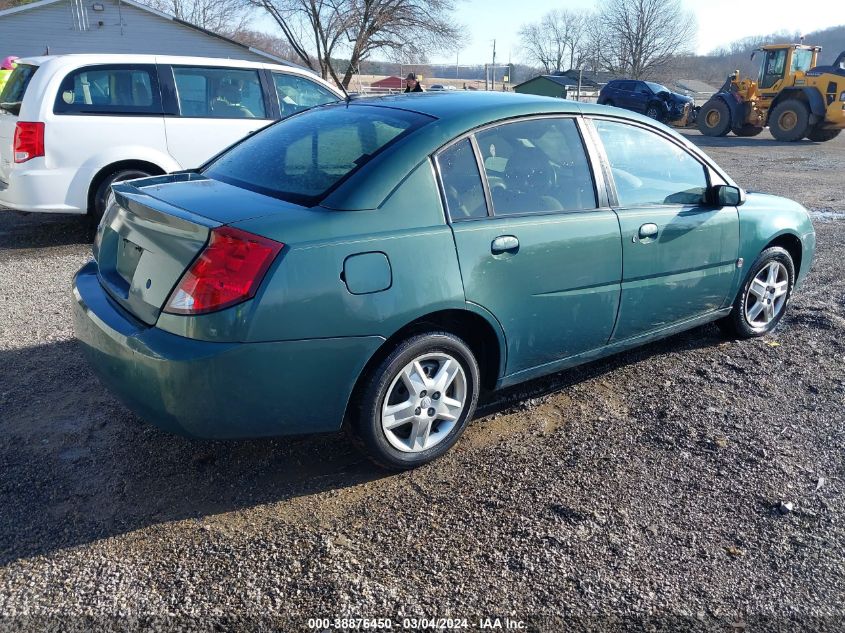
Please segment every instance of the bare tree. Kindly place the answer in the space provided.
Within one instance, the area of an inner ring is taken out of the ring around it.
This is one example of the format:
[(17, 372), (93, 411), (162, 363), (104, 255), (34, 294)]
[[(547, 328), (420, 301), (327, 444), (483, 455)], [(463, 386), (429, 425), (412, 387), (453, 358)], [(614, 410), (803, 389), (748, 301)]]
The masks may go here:
[(285, 60), (291, 60), (295, 58), (296, 54), (286, 39), (263, 32), (245, 28), (231, 32), (224, 32), (223, 34), (243, 44), (265, 52)]
[(217, 33), (231, 33), (239, 31), (246, 27), (250, 18), (249, 14), (252, 8), (247, 0), (142, 0), (150, 7), (195, 25)]
[(540, 22), (523, 25), (519, 32), (523, 53), (529, 62), (542, 66), (547, 73), (562, 71), (567, 62), (570, 69), (575, 67), (580, 57), (584, 40), (584, 29), (588, 16), (586, 12), (567, 10), (553, 10), (544, 15)]
[(601, 64), (605, 69), (637, 79), (652, 75), (672, 60), (674, 56), (688, 51), (696, 35), (697, 27), (693, 15), (684, 9), (680, 0), (605, 0), (599, 11), (598, 34), (603, 43), (597, 50)]
[(340, 82), (332, 61), (346, 31), (348, 24), (346, 0), (253, 0), (253, 2), (264, 9), (276, 22), (298, 61), (318, 73), (324, 79), (332, 78), (336, 83)]
[[(422, 61), (431, 50), (440, 52), (454, 50), (459, 40), (460, 28), (451, 19), (455, 0), (251, 0), (267, 11), (277, 23), (301, 62), (319, 73), (326, 79), (330, 77), (346, 88), (361, 63), (378, 51), (408, 60)], [(334, 65), (340, 54), (349, 59), (340, 78)]]

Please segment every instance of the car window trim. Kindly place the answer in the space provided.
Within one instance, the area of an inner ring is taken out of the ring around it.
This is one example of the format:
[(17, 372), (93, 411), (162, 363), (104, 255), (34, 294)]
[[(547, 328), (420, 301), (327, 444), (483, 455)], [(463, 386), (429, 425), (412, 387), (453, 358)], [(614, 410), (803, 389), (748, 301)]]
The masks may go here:
[[(450, 224), (461, 222), (469, 222), (481, 220), (485, 220), (491, 217), (491, 203), (487, 186), (485, 180), (482, 175), (477, 145), (471, 135), (463, 135), (449, 143), (430, 156), (430, 163), (433, 167), (434, 173), (438, 188), (446, 222)], [(457, 218), (452, 218), (450, 212), (443, 179), (442, 167), (440, 161), (440, 156), (447, 151), (464, 140), (469, 140), (485, 199), (486, 215), (479, 217)]]
[[(487, 217), (471, 218), (460, 218), (452, 220), (446, 207), (447, 222), (468, 222), (517, 217), (571, 214), (576, 213), (581, 214), (608, 210), (611, 206), (602, 206), (603, 197), (599, 188), (599, 179), (588, 148), (589, 140), (583, 133), (578, 124), (578, 120), (584, 117), (579, 113), (546, 113), (519, 116), (499, 120), (485, 124), (455, 137), (432, 153), (432, 157), (437, 168), (438, 182), (445, 208), (445, 192), (437, 158), (440, 154), (467, 137), (472, 137), (472, 145), (476, 153), (476, 157), (488, 207), (488, 213)], [(574, 119), (577, 130), (580, 136), (592, 179), (595, 198), (597, 207), (589, 209), (571, 209), (532, 211), (500, 215), (496, 215), (489, 192), (489, 185), (483, 165), (483, 160), (475, 135), (496, 127), (512, 123), (535, 120), (547, 120), (550, 119)]]
[[(659, 129), (639, 121), (608, 115), (591, 115), (584, 117), (591, 128), (604, 166), (603, 171), (607, 175), (608, 193), (611, 197), (610, 204), (614, 210), (624, 210), (642, 208), (642, 204), (638, 205), (622, 206), (619, 200), (612, 169), (599, 133), (594, 124), (595, 120), (605, 120), (610, 122), (624, 124), (651, 132), (670, 142), (685, 152), (702, 166), (707, 182), (707, 188), (710, 189), (719, 179), (722, 184), (735, 184), (709, 162), (697, 149), (691, 148), (672, 136)], [(714, 208), (713, 204), (704, 201), (700, 204), (683, 204), (651, 203), (647, 206), (668, 207), (695, 207)]]
[[(166, 115), (173, 118), (216, 120), (243, 121), (271, 121), (278, 120), (278, 117), (273, 118), (273, 108), (268, 106), (268, 96), (263, 77), (264, 68), (260, 66), (248, 66), (244, 67), (228, 66), (220, 66), (204, 64), (173, 64), (169, 64), (173, 83), (174, 94), (176, 101), (176, 115)], [(256, 72), (258, 76), (260, 88), (262, 92), (262, 101), (265, 111), (263, 117), (234, 117), (186, 116), (182, 114), (178, 94), (178, 89), (176, 85), (175, 72), (176, 68), (187, 68), (208, 70), (251, 71)]]
[[(164, 112), (163, 103), (156, 64), (152, 63), (108, 63), (102, 64), (92, 63), (78, 66), (66, 72), (59, 83), (54, 100), (52, 113), (57, 116), (120, 116), (143, 117), (162, 117)], [(66, 81), (75, 74), (90, 70), (94, 71), (125, 70), (145, 71), (149, 75), (152, 103), (148, 106), (125, 106), (82, 104), (66, 104), (62, 98), (63, 88)]]

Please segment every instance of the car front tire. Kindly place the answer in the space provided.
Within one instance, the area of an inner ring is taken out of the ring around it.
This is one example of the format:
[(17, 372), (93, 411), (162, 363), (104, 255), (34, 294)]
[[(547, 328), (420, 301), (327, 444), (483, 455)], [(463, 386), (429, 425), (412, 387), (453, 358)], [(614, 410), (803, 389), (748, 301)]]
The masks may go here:
[(727, 334), (740, 338), (750, 338), (762, 336), (775, 329), (785, 313), (794, 288), (795, 278), (795, 270), (793, 261), (789, 253), (781, 247), (770, 247), (763, 251), (751, 267), (745, 281), (734, 302), (732, 312), (717, 323)]
[(352, 423), (352, 432), (357, 444), (372, 461), (385, 468), (395, 470), (411, 469), (431, 461), (445, 453), (455, 444), (475, 412), (480, 388), (479, 367), (473, 353), (463, 340), (448, 332), (432, 332), (414, 336), (402, 342), (383, 359), (369, 377), (369, 384), (364, 388), (359, 401), (358, 414)]

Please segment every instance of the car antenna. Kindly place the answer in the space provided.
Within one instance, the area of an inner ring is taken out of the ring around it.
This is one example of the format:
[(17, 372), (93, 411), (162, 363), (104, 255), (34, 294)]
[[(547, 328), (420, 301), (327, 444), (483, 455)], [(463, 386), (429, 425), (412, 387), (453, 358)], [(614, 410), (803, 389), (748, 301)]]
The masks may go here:
[(338, 82), (338, 86), (345, 96), (345, 100), (347, 104), (351, 102), (351, 98), (345, 87), (344, 87), (342, 82)]

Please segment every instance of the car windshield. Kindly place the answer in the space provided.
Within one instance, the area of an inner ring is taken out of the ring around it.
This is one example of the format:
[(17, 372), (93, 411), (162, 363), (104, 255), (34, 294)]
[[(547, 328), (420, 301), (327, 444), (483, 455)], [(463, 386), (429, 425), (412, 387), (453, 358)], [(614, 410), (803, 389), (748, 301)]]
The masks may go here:
[(648, 86), (655, 94), (659, 94), (661, 92), (672, 92), (668, 88), (660, 84), (652, 82), (645, 82)]
[(20, 64), (13, 70), (0, 94), (0, 107), (9, 112), (15, 115), (19, 114), (24, 95), (31, 79), (35, 73), (38, 67), (33, 65)]
[(377, 106), (337, 104), (315, 108), (281, 121), (246, 139), (221, 155), (203, 169), (203, 175), (249, 190), (307, 206), (316, 204), (338, 185), (389, 145), (434, 119), (419, 113)]

